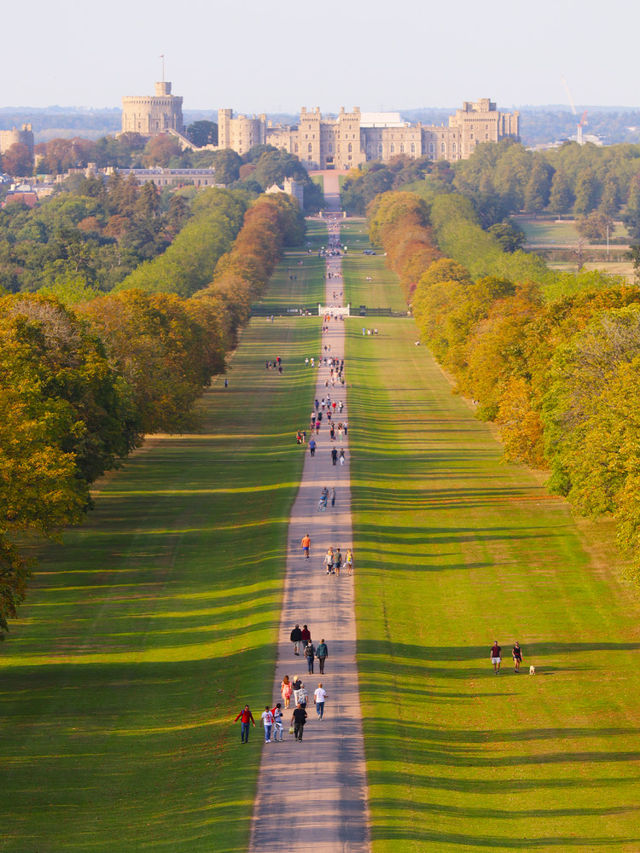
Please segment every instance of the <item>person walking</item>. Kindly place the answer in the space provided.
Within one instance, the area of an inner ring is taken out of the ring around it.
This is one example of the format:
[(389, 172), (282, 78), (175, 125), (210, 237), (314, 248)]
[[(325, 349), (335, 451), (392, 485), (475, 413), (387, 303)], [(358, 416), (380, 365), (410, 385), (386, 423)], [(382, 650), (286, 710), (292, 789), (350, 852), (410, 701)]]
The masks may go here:
[(335, 488), (332, 488), (331, 493), (331, 506), (333, 507), (335, 506), (336, 496), (336, 492)]
[(491, 648), (490, 655), (491, 661), (493, 665), (495, 674), (499, 674), (501, 661), (501, 646), (499, 645), (497, 640), (494, 640), (494, 644)]
[(311, 539), (307, 532), (301, 539), (301, 545), (305, 558), (309, 560)]
[(261, 716), (264, 725), (265, 743), (271, 743), (271, 735), (273, 726), (274, 718), (273, 714), (269, 706), (267, 705)]
[(308, 668), (308, 672), (313, 675), (314, 671), (315, 648), (310, 641), (307, 645), (304, 652), (305, 656), (307, 660)]
[(255, 721), (251, 712), (248, 704), (244, 706), (244, 707), (235, 718), (234, 722), (241, 718), (241, 743), (248, 743), (249, 737), (249, 728), (250, 722), (255, 728)]
[(311, 458), (315, 456), (316, 445), (316, 440), (312, 437), (309, 441), (308, 445)]
[(302, 640), (302, 633), (298, 623), (297, 622), (295, 626), (292, 630), (290, 635), (290, 639), (293, 644), (294, 648), (294, 655), (299, 655), (299, 647)]
[(274, 719), (273, 726), (274, 735), (273, 738), (274, 742), (283, 741), (284, 731), (282, 711), (282, 707), (279, 701), (272, 710), (273, 718)]
[(314, 692), (314, 699), (316, 706), (317, 717), (321, 720), (323, 719), (324, 710), (324, 706), (325, 700), (328, 695), (324, 689), (322, 683), (319, 683), (317, 688)]
[(516, 641), (513, 647), (512, 652), (512, 656), (514, 663), (514, 672), (519, 673), (520, 668), (522, 661), (522, 651), (518, 642)]
[(294, 736), (297, 741), (302, 741), (303, 737), (303, 731), (307, 718), (307, 711), (298, 704), (296, 708), (293, 712), (294, 732)]
[(354, 563), (353, 558), (352, 549), (347, 549), (347, 553), (345, 558), (345, 562), (347, 569), (347, 574), (352, 576), (353, 570), (353, 565)]
[(344, 448), (341, 448), (339, 452), (339, 457), (340, 465), (343, 466), (345, 462), (345, 453)]
[(334, 556), (334, 571), (337, 577), (339, 576), (342, 565), (342, 555), (339, 547), (337, 547)]
[(328, 656), (328, 648), (325, 642), (323, 637), (321, 641), (316, 650), (316, 656), (318, 660), (320, 674), (324, 674), (325, 661)]
[(327, 552), (323, 561), (326, 566), (326, 574), (331, 574), (334, 570), (334, 555), (333, 548), (330, 547)]
[(304, 648), (311, 640), (311, 635), (307, 625), (304, 623), (301, 633), (301, 640)]
[(331, 450), (331, 457), (333, 466), (336, 466), (338, 457), (338, 452), (337, 450), (334, 446)]
[(288, 709), (290, 704), (290, 700), (293, 690), (290, 680), (288, 675), (285, 675), (281, 683), (281, 693), (283, 700), (285, 704), (285, 709)]

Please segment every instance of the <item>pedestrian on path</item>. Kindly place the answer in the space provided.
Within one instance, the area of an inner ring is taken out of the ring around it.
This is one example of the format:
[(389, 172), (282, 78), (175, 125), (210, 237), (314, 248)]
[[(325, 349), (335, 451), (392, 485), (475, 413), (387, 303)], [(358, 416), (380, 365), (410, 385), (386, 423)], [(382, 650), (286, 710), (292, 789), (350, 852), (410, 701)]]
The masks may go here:
[(320, 674), (324, 674), (324, 670), (326, 659), (328, 656), (328, 648), (323, 637), (321, 641), (316, 650), (316, 656), (318, 660), (319, 664), (319, 668)]
[(301, 640), (304, 648), (311, 640), (311, 635), (307, 625), (304, 623), (301, 633)]
[(318, 688), (314, 692), (314, 699), (316, 706), (317, 715), (320, 720), (324, 719), (323, 718), (324, 710), (324, 706), (325, 700), (328, 695), (324, 689), (322, 683), (318, 683)]
[(290, 635), (290, 639), (293, 644), (294, 648), (294, 655), (299, 655), (299, 647), (302, 640), (302, 633), (298, 623), (297, 622), (295, 626), (292, 630)]
[(308, 668), (308, 672), (313, 675), (314, 671), (315, 648), (311, 642), (309, 642), (306, 647), (304, 653), (307, 660)]
[(285, 675), (281, 683), (281, 694), (285, 704), (285, 709), (288, 709), (290, 704), (290, 700), (293, 690), (290, 680), (288, 675)]
[[(309, 441), (308, 445), (311, 458), (315, 456), (316, 445), (316, 440), (312, 437)], [(319, 426), (318, 426), (316, 431), (319, 430)]]
[(345, 462), (345, 452), (343, 448), (341, 448), (339, 452), (339, 455), (340, 465), (343, 466)]
[(261, 716), (263, 723), (264, 727), (265, 743), (271, 743), (271, 735), (273, 726), (274, 718), (273, 714), (271, 710), (267, 704)]
[(493, 665), (495, 674), (499, 674), (501, 661), (501, 648), (497, 640), (495, 640), (490, 652), (491, 661)]
[(251, 712), (248, 704), (244, 706), (244, 707), (235, 718), (234, 722), (241, 718), (241, 743), (248, 743), (249, 737), (249, 728), (250, 722), (255, 728), (255, 721)]
[(307, 718), (307, 711), (298, 704), (296, 708), (293, 712), (294, 730), (294, 736), (297, 741), (302, 741), (303, 737), (303, 731)]
[(308, 560), (309, 556), (311, 540), (307, 532), (301, 539), (301, 545), (304, 557)]
[(342, 555), (339, 547), (337, 547), (334, 556), (334, 571), (337, 577), (338, 575), (339, 577), (342, 564)]
[(334, 446), (331, 450), (331, 457), (333, 466), (336, 466), (338, 457), (338, 452), (337, 450)]
[(284, 729), (281, 703), (279, 701), (272, 710), (274, 722), (273, 724), (274, 728), (274, 742), (283, 741)]
[(327, 552), (324, 559), (324, 563), (326, 566), (326, 574), (331, 574), (334, 570), (334, 553), (332, 548), (330, 547)]
[[(308, 699), (308, 695), (305, 687), (302, 681), (296, 676), (296, 680), (293, 682), (294, 692), (294, 699), (296, 704), (306, 708), (306, 706)], [(299, 685), (296, 689), (296, 682)]]
[(331, 493), (331, 506), (333, 507), (335, 506), (336, 496), (336, 492), (335, 488), (332, 488)]
[(514, 672), (519, 673), (520, 668), (522, 661), (522, 651), (518, 642), (516, 641), (513, 647), (512, 652), (512, 656), (514, 663)]
[(347, 569), (347, 575), (353, 575), (354, 562), (353, 558), (352, 549), (347, 549), (347, 553), (346, 555), (345, 562)]

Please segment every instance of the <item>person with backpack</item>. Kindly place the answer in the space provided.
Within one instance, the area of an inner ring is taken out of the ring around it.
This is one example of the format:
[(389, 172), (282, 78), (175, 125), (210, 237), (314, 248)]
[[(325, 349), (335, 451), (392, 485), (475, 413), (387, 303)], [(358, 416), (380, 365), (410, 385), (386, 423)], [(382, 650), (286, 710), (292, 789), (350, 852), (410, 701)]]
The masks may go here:
[(307, 625), (304, 623), (301, 633), (301, 640), (304, 648), (311, 640), (311, 635)]
[(302, 640), (302, 632), (297, 622), (295, 626), (292, 630), (290, 636), (290, 640), (293, 644), (294, 648), (294, 655), (299, 655), (299, 647)]
[(308, 667), (308, 672), (313, 675), (314, 671), (314, 667), (315, 649), (311, 641), (309, 641), (304, 651), (304, 654), (307, 659)]
[(319, 668), (320, 674), (324, 674), (325, 661), (328, 656), (328, 648), (323, 637), (316, 650), (316, 656), (318, 660), (319, 664)]

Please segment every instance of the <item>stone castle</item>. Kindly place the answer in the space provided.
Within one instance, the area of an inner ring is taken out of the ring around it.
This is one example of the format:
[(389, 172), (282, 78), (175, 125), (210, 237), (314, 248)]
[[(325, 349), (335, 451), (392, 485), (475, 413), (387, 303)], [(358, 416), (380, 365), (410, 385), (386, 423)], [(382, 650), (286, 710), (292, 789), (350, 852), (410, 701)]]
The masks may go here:
[[(477, 145), (519, 135), (519, 113), (501, 113), (490, 99), (484, 98), (474, 102), (467, 102), (450, 117), (448, 125), (430, 126), (405, 122), (397, 112), (368, 113), (356, 107), (350, 112), (341, 109), (337, 116), (323, 116), (318, 108), (311, 111), (302, 108), (298, 124), (290, 126), (274, 125), (264, 115), (254, 116), (235, 115), (231, 109), (220, 109), (218, 113), (218, 149), (232, 149), (242, 156), (257, 144), (267, 144), (296, 155), (309, 170), (328, 169), (349, 169), (371, 160), (387, 161), (400, 154), (413, 159), (426, 156), (434, 160), (454, 161), (469, 158)], [(171, 82), (156, 83), (156, 96), (123, 97), (122, 132), (134, 132), (149, 136), (164, 133), (183, 134), (182, 99), (171, 94)]]
[(155, 96), (126, 96), (122, 98), (122, 133), (138, 133), (145, 136), (151, 136), (172, 131), (182, 133), (184, 129), (182, 111), (183, 97), (171, 94), (172, 85), (170, 81), (155, 82)]
[(14, 127), (10, 130), (0, 130), (0, 154), (4, 153), (15, 144), (25, 144), (33, 157), (34, 147), (34, 136), (31, 124), (23, 124), (21, 129)]

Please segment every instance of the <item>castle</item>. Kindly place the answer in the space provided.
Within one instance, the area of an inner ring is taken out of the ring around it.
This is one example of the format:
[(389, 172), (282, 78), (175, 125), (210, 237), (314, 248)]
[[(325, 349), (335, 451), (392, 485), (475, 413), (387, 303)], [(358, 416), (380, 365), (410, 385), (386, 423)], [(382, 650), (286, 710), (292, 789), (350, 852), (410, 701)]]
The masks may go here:
[(371, 160), (388, 161), (398, 155), (405, 155), (413, 159), (424, 156), (434, 160), (455, 161), (468, 158), (479, 143), (496, 142), (505, 137), (519, 137), (519, 114), (498, 112), (494, 102), (486, 98), (475, 102), (467, 102), (450, 117), (448, 126), (429, 126), (404, 122), (398, 113), (366, 113), (356, 107), (349, 113), (342, 108), (336, 118), (323, 116), (318, 108), (312, 111), (302, 108), (298, 126), (273, 126), (263, 114), (257, 117), (234, 116), (231, 109), (218, 110), (219, 148), (231, 148), (241, 155), (257, 144), (268, 144), (296, 155), (309, 170), (324, 169), (349, 169)]
[(132, 132), (147, 136), (151, 136), (172, 131), (182, 132), (184, 128), (182, 110), (183, 97), (171, 94), (172, 82), (155, 82), (155, 96), (123, 96), (122, 101), (122, 133)]
[(0, 155), (9, 150), (15, 144), (25, 144), (33, 157), (34, 147), (34, 136), (31, 124), (23, 124), (22, 129), (18, 129), (14, 126), (11, 130), (0, 130)]
[[(449, 120), (448, 125), (430, 126), (405, 122), (397, 112), (368, 113), (355, 106), (351, 113), (342, 108), (337, 116), (323, 116), (318, 108), (311, 111), (302, 108), (297, 126), (273, 125), (264, 114), (257, 116), (234, 115), (232, 109), (219, 109), (218, 114), (218, 149), (232, 149), (242, 156), (257, 144), (267, 144), (296, 155), (308, 170), (329, 169), (349, 169), (371, 160), (390, 161), (394, 156), (403, 155), (413, 159), (426, 156), (433, 160), (455, 161), (468, 158), (478, 144), (519, 136), (519, 113), (505, 113), (498, 111), (494, 102), (486, 97), (475, 102), (465, 102)], [(171, 94), (171, 82), (155, 83), (156, 96), (123, 96), (122, 132), (135, 132), (147, 137), (161, 133), (183, 134), (182, 98)], [(181, 145), (190, 146), (189, 140), (180, 136)]]

